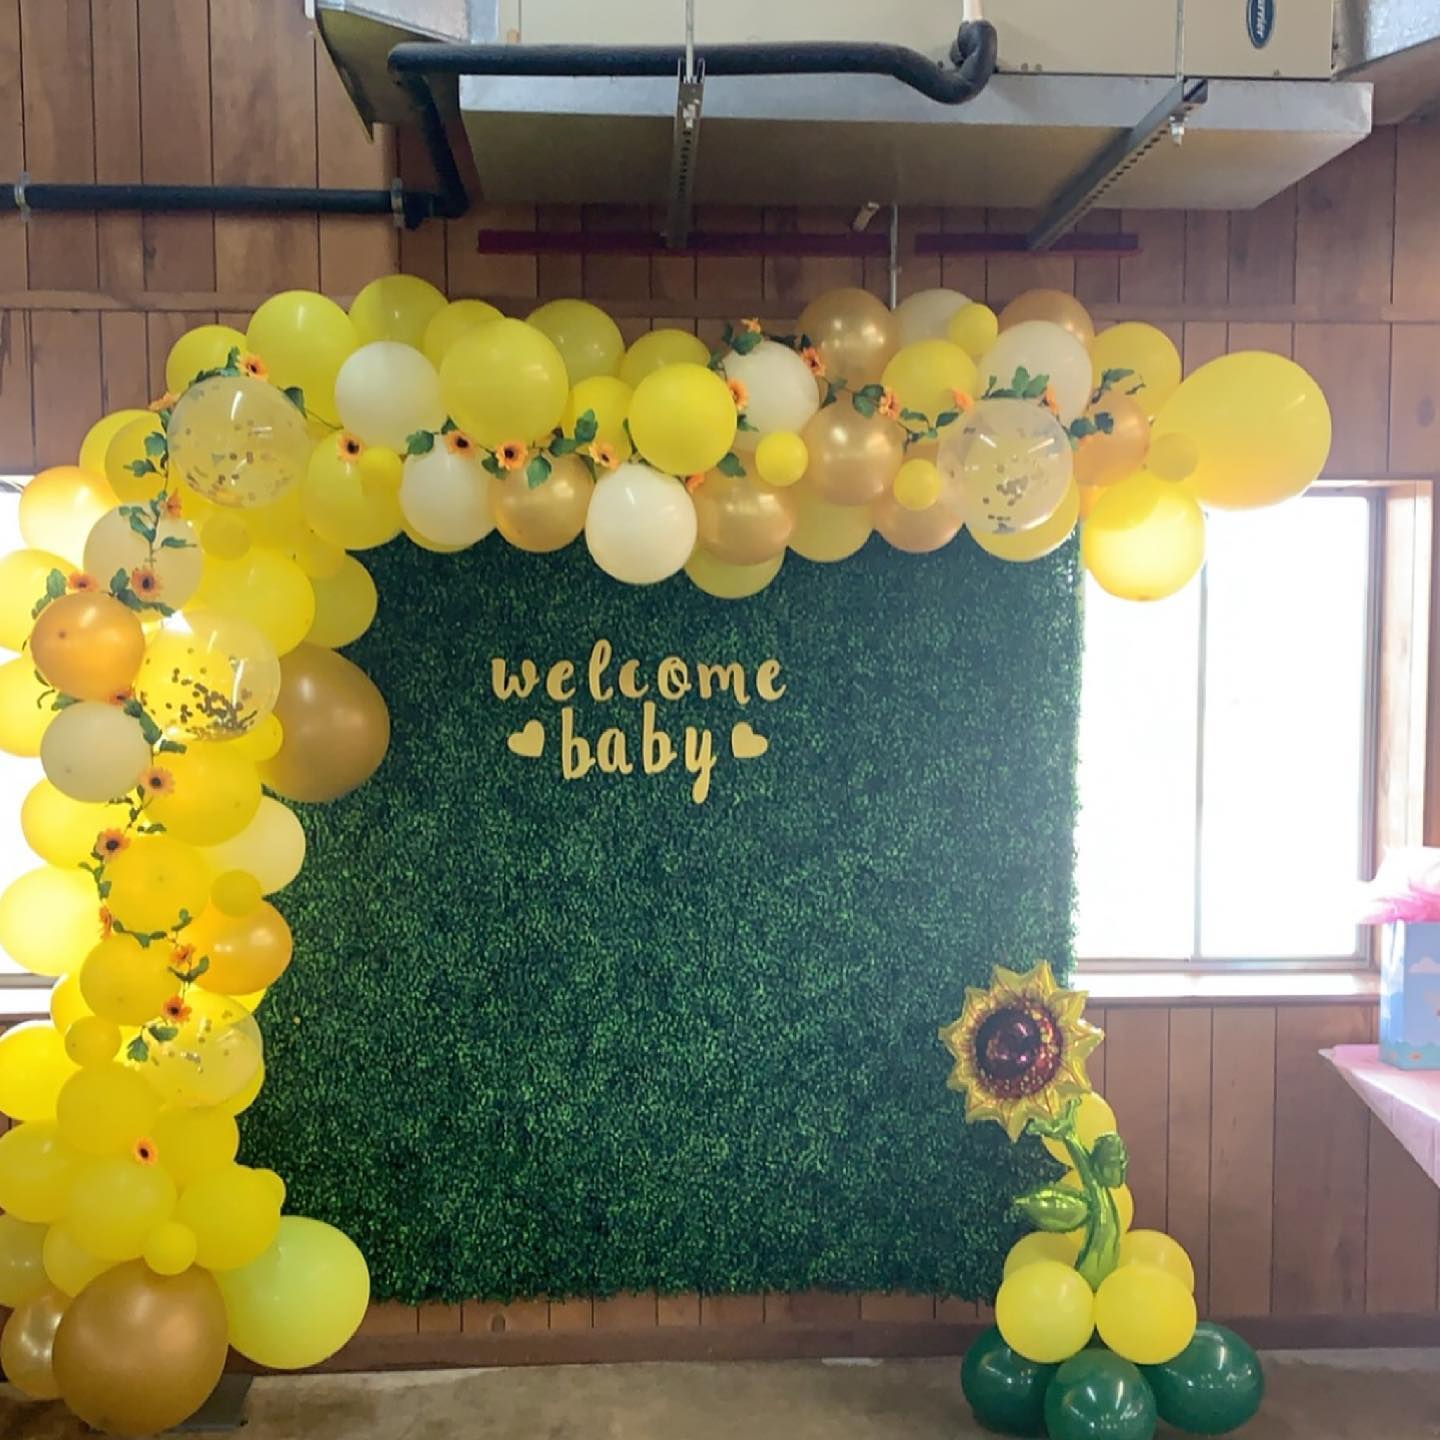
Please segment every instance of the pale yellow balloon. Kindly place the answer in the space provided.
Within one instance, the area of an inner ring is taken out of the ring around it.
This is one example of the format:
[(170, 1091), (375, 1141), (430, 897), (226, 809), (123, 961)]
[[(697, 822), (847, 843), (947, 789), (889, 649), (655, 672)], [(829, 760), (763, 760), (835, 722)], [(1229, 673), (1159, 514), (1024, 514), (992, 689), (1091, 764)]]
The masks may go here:
[(951, 317), (946, 328), (946, 337), (977, 361), (994, 345), (999, 333), (998, 317), (992, 309), (982, 303), (974, 302), (957, 311)]
[(1024, 1236), (1012, 1246), (1005, 1259), (1003, 1273), (1006, 1277), (1024, 1266), (1046, 1260), (1073, 1266), (1083, 1244), (1084, 1230), (1065, 1233), (1033, 1232)]
[(970, 529), (971, 536), (982, 549), (1002, 560), (1022, 563), (1035, 560), (1054, 552), (1073, 534), (1080, 518), (1080, 490), (1072, 479), (1061, 504), (1049, 518), (1034, 528), (1018, 532), (998, 534), (983, 530)]
[(79, 1167), (69, 1198), (64, 1223), (77, 1245), (100, 1259), (116, 1262), (138, 1257), (142, 1253), (146, 1236), (159, 1224), (169, 1218), (176, 1202), (176, 1188), (168, 1173), (157, 1164), (130, 1157), (111, 1156), (90, 1160)]
[(196, 603), (217, 614), (236, 617), (254, 626), (268, 641), (277, 655), (286, 654), (303, 640), (315, 618), (316, 602), (312, 582), (292, 559), (275, 548), (254, 546), (236, 561), (213, 560), (205, 567), (205, 575), (196, 597)]
[(335, 398), (342, 426), (367, 444), (405, 451), (411, 436), (419, 432), (439, 432), (445, 421), (446, 415), (437, 368), (418, 350), (396, 340), (378, 340), (363, 345), (347, 358), (336, 379)]
[(1182, 487), (1143, 472), (1103, 489), (1081, 531), (1081, 553), (1087, 570), (1107, 592), (1128, 600), (1164, 599), (1186, 586), (1204, 563), (1206, 540), (1205, 516), (1194, 498)]
[(109, 703), (85, 701), (68, 707), (56, 714), (41, 740), (40, 758), (47, 778), (62, 792), (74, 800), (96, 803), (117, 799), (134, 789), (151, 759), (151, 748), (136, 720)]
[(129, 806), (125, 803), (90, 803), (73, 800), (58, 790), (47, 779), (41, 779), (29, 791), (21, 807), (21, 826), (26, 842), (35, 853), (50, 864), (69, 869), (90, 858), (102, 830), (125, 827)]
[(63, 578), (68, 576), (73, 568), (69, 561), (50, 551), (22, 548), (0, 557), (0, 646), (13, 651), (20, 650), (34, 626), (33, 607), (47, 592), (47, 580), (54, 571)]
[(31, 549), (51, 551), (77, 566), (82, 562), (85, 541), (91, 529), (104, 513), (115, 506), (117, 499), (103, 475), (73, 466), (60, 466), (43, 471), (28, 483), (21, 492), (18, 509), (20, 532)]
[(329, 577), (312, 579), (315, 611), (309, 632), (304, 638), (310, 643), (335, 648), (350, 644), (368, 630), (375, 617), (378, 606), (378, 592), (369, 571), (355, 558), (347, 555), (337, 573)]
[(153, 544), (134, 530), (128, 515), (114, 509), (99, 519), (87, 538), (84, 550), (84, 570), (105, 587), (119, 570), (128, 573), (132, 590), (137, 588), (136, 574), (144, 577), (143, 596), (173, 608), (181, 608), (193, 597), (200, 584), (206, 561), (195, 526), (183, 518), (162, 517), (156, 525)]
[(144, 410), (116, 429), (107, 446), (104, 459), (103, 472), (117, 499), (124, 503), (146, 503), (169, 486), (163, 457), (164, 451), (165, 426), (158, 414)]
[(349, 313), (359, 346), (383, 340), (396, 341), (420, 349), (430, 322), (447, 308), (446, 297), (437, 287), (422, 278), (405, 273), (379, 277), (365, 285), (357, 294), (350, 307)]
[(633, 389), (651, 373), (668, 365), (683, 363), (707, 365), (710, 357), (707, 347), (692, 333), (672, 328), (663, 328), (642, 334), (631, 344), (620, 366), (619, 378)]
[(947, 288), (936, 288), (918, 292), (907, 297), (898, 304), (894, 313), (900, 348), (925, 340), (946, 338), (949, 324), (953, 317), (972, 303), (963, 293)]
[(590, 302), (576, 299), (558, 299), (542, 304), (527, 317), (527, 322), (549, 337), (562, 355), (572, 386), (594, 377), (616, 375), (625, 352), (625, 344), (619, 328), (608, 314)]
[(51, 991), (49, 1009), (51, 1019), (61, 1034), (66, 1033), (71, 1025), (78, 1020), (93, 1015), (93, 1011), (81, 994), (79, 974), (73, 972), (59, 979)]
[[(1089, 1151), (1101, 1134), (1117, 1132), (1118, 1124), (1115, 1113), (1103, 1096), (1093, 1090), (1084, 1094), (1075, 1116), (1075, 1135), (1080, 1144)], [(1069, 1151), (1061, 1140), (1048, 1136), (1043, 1138), (1044, 1147), (1054, 1158), (1066, 1164), (1070, 1163)]]
[(262, 799), (253, 819), (239, 834), (221, 844), (204, 848), (202, 853), (215, 876), (237, 871), (255, 876), (264, 895), (284, 888), (299, 874), (306, 854), (305, 832), (294, 812), (277, 799), (267, 796)]
[(30, 758), (38, 756), (45, 731), (56, 713), (50, 708), (53, 694), (37, 673), (34, 663), (29, 657), (22, 656), (0, 664), (0, 750), (19, 757)]
[(428, 320), (420, 348), (436, 367), (440, 366), (452, 345), (466, 333), (480, 325), (503, 318), (503, 312), (484, 301), (473, 299), (464, 299), (448, 303)]
[(238, 511), (238, 517), (254, 544), (288, 552), (296, 539), (306, 526), (303, 503), (297, 486), (287, 491), (280, 499), (265, 505), (247, 507)]
[(211, 323), (195, 327), (181, 335), (172, 346), (166, 359), (165, 382), (167, 391), (178, 396), (204, 371), (227, 366), (232, 351), (238, 352), (237, 360), (247, 352), (246, 336), (231, 326)]
[(1127, 372), (1114, 380), (1114, 388), (1121, 394), (1132, 394), (1152, 421), (1181, 383), (1182, 365), (1178, 350), (1168, 336), (1154, 326), (1138, 322), (1123, 322), (1098, 333), (1090, 349), (1093, 385), (1099, 389), (1108, 371)]
[(137, 420), (146, 418), (148, 411), (130, 408), (113, 412), (103, 417), (91, 426), (81, 444), (78, 461), (80, 468), (98, 474), (107, 474), (106, 457), (110, 443), (125, 426)]
[(861, 549), (873, 530), (869, 506), (841, 506), (819, 499), (803, 481), (798, 491), (797, 522), (789, 541), (789, 548), (809, 561), (832, 563), (849, 557)]
[(56, 977), (78, 967), (99, 936), (99, 900), (92, 877), (81, 870), (46, 866), (22, 873), (0, 895), (0, 944), (17, 964), (33, 973)]
[[(64, 1084), (78, 1069), (65, 1053), (63, 1040), (56, 1028), (47, 1021), (32, 1021), (12, 1026), (0, 1036), (0, 1111), (18, 1121), (48, 1121), (54, 1119), (59, 1092)], [(20, 1214), (12, 1205), (12, 1213)]]
[(757, 594), (771, 583), (779, 573), (784, 560), (784, 552), (755, 564), (736, 565), (721, 561), (708, 552), (697, 547), (684, 567), (687, 576), (697, 588), (714, 597), (726, 600), (744, 599)]

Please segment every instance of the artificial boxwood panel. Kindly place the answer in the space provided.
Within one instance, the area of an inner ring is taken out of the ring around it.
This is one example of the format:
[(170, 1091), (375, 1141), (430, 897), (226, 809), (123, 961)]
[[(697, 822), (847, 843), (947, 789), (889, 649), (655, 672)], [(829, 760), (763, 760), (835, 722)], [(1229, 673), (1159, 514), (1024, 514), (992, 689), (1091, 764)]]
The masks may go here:
[[(288, 1177), (291, 1209), (343, 1225), (369, 1257), (377, 1295), (402, 1299), (601, 1294), (623, 1290), (908, 1289), (975, 1296), (992, 1289), (1012, 1227), (1007, 1201), (1046, 1164), (1033, 1141), (1011, 1148), (997, 1126), (966, 1128), (936, 1028), (960, 1012), (966, 984), (984, 984), (992, 962), (1070, 961), (1079, 626), (1074, 546), (1038, 565), (1002, 565), (963, 538), (933, 557), (900, 556), (875, 537), (858, 557), (831, 567), (792, 558), (760, 598), (732, 605), (708, 598), (682, 579), (638, 590), (605, 578), (579, 544), (553, 557), (519, 554), (495, 537), (456, 557), (398, 544), (366, 557), (382, 592), (380, 620), (349, 652), (382, 686), (395, 724), (390, 757), (370, 784), (334, 805), (302, 808), (311, 849), (303, 875), (280, 899), (297, 937), (297, 960), (266, 1002), (269, 1084), (245, 1121), (245, 1156)], [(657, 720), (681, 750), (685, 724), (712, 729), (717, 760), (704, 804), (693, 803), (681, 756), (662, 774), (641, 773), (641, 703), (618, 696), (601, 707), (585, 694), (586, 659), (601, 636), (615, 647), (607, 681), (633, 656), (652, 695), (661, 658), (744, 662), (753, 697), (743, 711), (727, 693), (657, 702)], [(564, 658), (577, 664), (576, 728), (592, 742), (606, 724), (625, 730), (636, 772), (562, 780), (557, 752), (561, 706), (544, 697), (544, 667)], [(494, 698), (491, 659), (535, 660), (542, 678), (527, 702)], [(765, 756), (732, 758), (729, 727), (742, 718), (771, 742)], [(505, 738), (536, 717), (548, 731), (538, 760), (509, 753)], [(781, 700), (754, 697), (756, 666), (778, 659)]]

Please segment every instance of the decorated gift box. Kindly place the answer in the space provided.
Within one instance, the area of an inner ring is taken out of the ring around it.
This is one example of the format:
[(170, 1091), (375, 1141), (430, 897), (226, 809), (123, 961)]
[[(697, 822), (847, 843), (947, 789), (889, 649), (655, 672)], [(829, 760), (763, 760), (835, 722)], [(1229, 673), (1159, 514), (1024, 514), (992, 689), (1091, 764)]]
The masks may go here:
[(1383, 924), (1379, 1035), (1381, 1059), (1396, 1067), (1410, 1069), (1440, 1069), (1440, 849), (1405, 849), (1388, 854), (1371, 888), (1366, 921)]

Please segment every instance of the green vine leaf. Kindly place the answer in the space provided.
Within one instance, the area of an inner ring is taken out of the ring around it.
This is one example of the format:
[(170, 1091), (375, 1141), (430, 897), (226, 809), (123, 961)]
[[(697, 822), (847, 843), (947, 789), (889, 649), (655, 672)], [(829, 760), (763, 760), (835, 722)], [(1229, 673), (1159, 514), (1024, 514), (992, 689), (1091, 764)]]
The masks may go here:
[(149, 1024), (145, 1028), (146, 1033), (158, 1043), (166, 1043), (177, 1038), (180, 1029), (174, 1025), (158, 1023)]
[(746, 476), (748, 472), (740, 458), (735, 452), (729, 452), (718, 462), (715, 468), (721, 474), (731, 478), (740, 478)]
[(526, 480), (528, 487), (533, 489), (544, 483), (550, 476), (552, 469), (551, 461), (542, 452), (532, 457), (526, 467)]
[(144, 449), (147, 456), (157, 460), (168, 456), (168, 442), (164, 432), (151, 432), (145, 436)]
[(578, 417), (575, 425), (574, 438), (578, 446), (592, 443), (598, 435), (598, 421), (593, 410), (587, 410)]
[(493, 477), (500, 478), (504, 476), (505, 472), (503, 467), (495, 454), (489, 453), (481, 461), (482, 468)]
[(60, 711), (78, 703), (78, 697), (57, 693), (51, 702), (50, 709), (54, 711)]
[(208, 956), (202, 956), (189, 968), (184, 970), (174, 967), (168, 967), (169, 973), (185, 984), (193, 983), (203, 976), (210, 969), (210, 960)]
[(453, 418), (447, 416), (443, 424), (439, 433), (443, 435), (456, 431), (459, 427)]
[(421, 430), (411, 434), (407, 437), (405, 454), (409, 456), (420, 456), (433, 452), (436, 437), (434, 432)]
[(872, 418), (878, 413), (878, 409), (884, 395), (884, 387), (876, 382), (864, 386), (852, 393), (852, 403), (857, 413), (866, 418)]
[(581, 443), (575, 438), (562, 435), (555, 436), (549, 447), (550, 453), (558, 457), (576, 453), (581, 447)]
[(302, 415), (307, 414), (304, 392), (302, 388), (298, 386), (283, 387), (282, 392), (299, 411)]
[(743, 356), (749, 354), (757, 348), (765, 338), (764, 334), (758, 331), (744, 330), (736, 335), (731, 343), (733, 351), (737, 354)]
[(146, 1063), (149, 1058), (149, 1048), (143, 1036), (137, 1034), (128, 1044), (125, 1051), (126, 1058), (135, 1063)]
[(188, 748), (185, 744), (166, 737), (159, 740), (157, 748), (160, 753), (185, 753)]
[(127, 467), (131, 474), (138, 478), (148, 474), (159, 473), (154, 463), (148, 459), (131, 461)]
[(157, 548), (166, 549), (194, 548), (194, 543), (180, 536), (170, 535), (159, 540)]

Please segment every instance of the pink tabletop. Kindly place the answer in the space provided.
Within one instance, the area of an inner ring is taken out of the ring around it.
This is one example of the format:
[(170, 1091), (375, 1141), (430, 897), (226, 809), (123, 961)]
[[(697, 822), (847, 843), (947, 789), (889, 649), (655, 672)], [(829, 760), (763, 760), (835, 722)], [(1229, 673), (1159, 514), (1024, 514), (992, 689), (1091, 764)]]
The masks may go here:
[(1380, 1062), (1377, 1045), (1342, 1045), (1321, 1052), (1435, 1182), (1440, 1186), (1440, 1070), (1422, 1071), (1401, 1070)]

